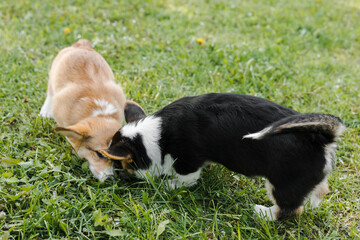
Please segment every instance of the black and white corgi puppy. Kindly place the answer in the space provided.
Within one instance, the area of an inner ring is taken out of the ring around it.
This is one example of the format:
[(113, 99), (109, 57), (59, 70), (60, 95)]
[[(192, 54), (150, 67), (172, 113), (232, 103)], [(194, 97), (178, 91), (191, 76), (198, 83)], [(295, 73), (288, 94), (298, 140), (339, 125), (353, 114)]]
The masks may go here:
[(153, 176), (170, 175), (173, 179), (168, 187), (176, 188), (182, 185), (190, 186), (196, 183), (204, 166), (208, 163), (219, 163), (231, 170), (247, 176), (261, 176), (267, 178), (266, 187), (270, 198), (275, 204), (270, 208), (256, 204), (255, 212), (269, 220), (277, 220), (300, 214), (308, 197), (312, 206), (316, 208), (328, 190), (327, 179), (334, 166), (337, 139), (346, 128), (339, 118), (326, 114), (310, 113), (302, 114), (298, 112), (264, 99), (252, 96), (227, 93), (212, 93), (198, 96), (182, 98), (166, 106), (152, 115), (146, 116), (141, 108), (131, 105), (124, 117), (132, 119), (114, 135), (109, 149), (101, 153), (112, 159), (121, 161), (123, 167), (130, 166), (135, 170), (136, 177), (145, 177), (147, 172)]

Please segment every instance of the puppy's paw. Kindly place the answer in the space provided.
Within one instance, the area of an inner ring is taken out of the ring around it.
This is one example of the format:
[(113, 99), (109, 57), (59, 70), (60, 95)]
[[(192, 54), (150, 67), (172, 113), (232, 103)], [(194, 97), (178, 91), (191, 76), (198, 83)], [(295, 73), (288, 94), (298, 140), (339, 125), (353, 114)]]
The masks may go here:
[(52, 112), (49, 112), (41, 110), (39, 114), (37, 115), (44, 118), (54, 119), (53, 118), (53, 117), (51, 113)]
[(268, 221), (275, 221), (277, 220), (276, 213), (278, 212), (278, 208), (277, 206), (273, 206), (269, 208), (261, 205), (255, 205), (254, 210), (255, 213), (259, 216), (263, 218)]
[(176, 189), (182, 186), (183, 185), (178, 179), (174, 178), (170, 179), (166, 179), (164, 182), (164, 186), (166, 191), (168, 191)]
[(193, 186), (197, 184), (197, 182), (188, 183), (180, 181), (178, 178), (174, 178), (172, 179), (168, 179), (164, 181), (165, 189), (167, 191), (173, 190), (181, 187), (184, 186), (188, 188)]
[(52, 112), (51, 109), (52, 101), (52, 97), (49, 96), (49, 94), (46, 98), (46, 99), (42, 107), (41, 108), (39, 115), (41, 117), (49, 118), (53, 118)]

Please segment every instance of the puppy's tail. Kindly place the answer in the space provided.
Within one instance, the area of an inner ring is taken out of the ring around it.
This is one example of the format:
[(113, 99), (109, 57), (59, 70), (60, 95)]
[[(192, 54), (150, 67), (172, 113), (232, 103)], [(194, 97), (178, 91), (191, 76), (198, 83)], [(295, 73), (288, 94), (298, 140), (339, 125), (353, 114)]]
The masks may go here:
[(313, 133), (317, 133), (321, 134), (325, 136), (331, 141), (333, 141), (343, 133), (345, 129), (345, 126), (341, 120), (337, 117), (331, 115), (325, 114), (310, 113), (306, 114), (299, 114), (290, 116), (280, 120), (274, 123), (269, 126), (258, 132), (246, 135), (242, 138), (247, 138), (260, 140), (270, 136), (275, 135), (287, 133), (304, 132)]
[(91, 44), (88, 40), (84, 39), (80, 39), (80, 40), (72, 45), (72, 47), (87, 49), (89, 50), (93, 50), (93, 48)]

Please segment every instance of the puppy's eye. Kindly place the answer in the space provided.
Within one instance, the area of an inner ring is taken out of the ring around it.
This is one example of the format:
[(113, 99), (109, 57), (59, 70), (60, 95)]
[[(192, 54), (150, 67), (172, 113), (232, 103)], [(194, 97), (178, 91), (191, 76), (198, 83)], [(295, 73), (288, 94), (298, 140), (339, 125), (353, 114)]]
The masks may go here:
[(104, 155), (97, 151), (95, 151), (96, 154), (99, 158), (104, 159), (106, 158)]

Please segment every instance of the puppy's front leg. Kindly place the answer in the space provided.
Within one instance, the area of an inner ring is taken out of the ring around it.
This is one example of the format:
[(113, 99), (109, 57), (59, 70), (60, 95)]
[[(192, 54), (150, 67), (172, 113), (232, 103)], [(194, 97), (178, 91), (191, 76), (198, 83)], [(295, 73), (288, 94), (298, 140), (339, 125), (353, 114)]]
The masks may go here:
[(166, 190), (172, 190), (180, 187), (183, 185), (187, 187), (190, 187), (196, 184), (198, 179), (199, 179), (201, 171), (201, 168), (196, 171), (195, 172), (184, 175), (179, 174), (175, 172), (173, 175), (173, 178), (166, 180), (165, 185)]
[(52, 109), (51, 111), (52, 100), (52, 96), (48, 94), (44, 103), (43, 106), (42, 106), (40, 111), (39, 116), (52, 119), (53, 118)]

